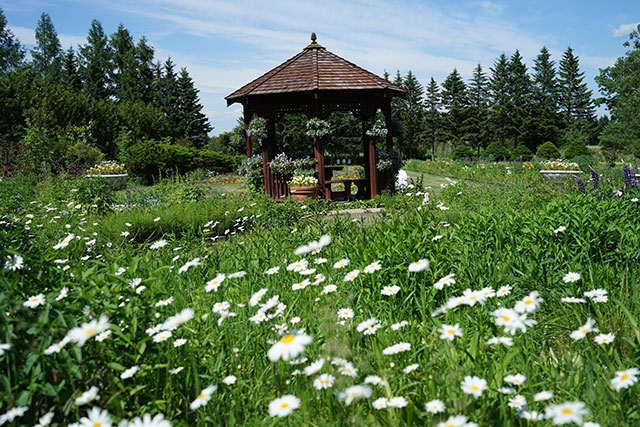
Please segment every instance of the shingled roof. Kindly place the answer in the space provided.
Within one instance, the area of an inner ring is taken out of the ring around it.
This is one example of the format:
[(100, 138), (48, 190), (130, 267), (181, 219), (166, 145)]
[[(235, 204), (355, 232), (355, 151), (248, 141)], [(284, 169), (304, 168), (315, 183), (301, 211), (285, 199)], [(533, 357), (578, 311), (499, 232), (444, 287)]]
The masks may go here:
[(364, 90), (391, 92), (393, 96), (404, 96), (406, 91), (382, 78), (336, 55), (317, 43), (315, 33), (311, 33), (311, 43), (298, 54), (227, 96), (227, 105), (242, 101), (248, 97), (263, 95), (287, 94), (307, 92), (312, 92)]

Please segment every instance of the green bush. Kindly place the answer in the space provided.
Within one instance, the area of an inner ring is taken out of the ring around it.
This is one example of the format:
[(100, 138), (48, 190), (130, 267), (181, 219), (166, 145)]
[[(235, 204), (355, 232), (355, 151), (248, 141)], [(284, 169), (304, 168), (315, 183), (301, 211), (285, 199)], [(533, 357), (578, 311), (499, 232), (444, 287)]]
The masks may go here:
[(472, 148), (466, 145), (459, 145), (453, 150), (452, 154), (452, 158), (455, 160), (463, 160), (466, 158), (470, 158), (474, 155)]
[(503, 161), (511, 158), (511, 153), (508, 148), (501, 143), (496, 141), (489, 144), (484, 151), (483, 155), (486, 159), (491, 157), (497, 161)]
[(533, 159), (534, 154), (526, 145), (520, 144), (513, 150), (512, 155), (512, 159), (516, 160), (520, 159), (523, 161), (529, 161)]
[(537, 157), (548, 159), (555, 159), (560, 157), (560, 152), (557, 146), (551, 141), (547, 141), (538, 147), (536, 154)]
[(579, 140), (575, 139), (567, 147), (564, 153), (564, 158), (571, 159), (575, 157), (582, 156), (587, 156), (591, 154), (589, 149), (584, 141)]
[(174, 173), (183, 174), (198, 169), (204, 169), (220, 173), (227, 173), (233, 171), (240, 163), (242, 159), (238, 156), (233, 156), (206, 150), (202, 150), (168, 143), (168, 141), (160, 142), (153, 140), (145, 140), (128, 148), (122, 158), (130, 174), (140, 177), (147, 184), (151, 184), (164, 176), (169, 176)]
[(113, 203), (113, 190), (104, 178), (98, 177), (91, 177), (81, 176), (71, 182), (72, 188), (69, 198), (71, 202), (84, 212), (93, 212), (104, 213), (110, 211)]
[(640, 141), (636, 141), (632, 146), (632, 155), (637, 158), (640, 159)]

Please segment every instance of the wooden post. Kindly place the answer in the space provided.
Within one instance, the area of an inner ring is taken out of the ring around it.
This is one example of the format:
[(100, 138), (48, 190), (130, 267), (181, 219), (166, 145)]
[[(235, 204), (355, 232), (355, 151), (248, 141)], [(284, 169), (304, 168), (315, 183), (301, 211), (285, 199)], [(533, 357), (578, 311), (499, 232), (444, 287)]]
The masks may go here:
[(370, 177), (370, 198), (373, 199), (378, 194), (377, 173), (377, 160), (375, 140), (373, 137), (368, 137), (368, 150)]
[(325, 193), (325, 173), (324, 150), (322, 138), (314, 137), (314, 154), (316, 162), (316, 169), (319, 185), (320, 192), (324, 195)]

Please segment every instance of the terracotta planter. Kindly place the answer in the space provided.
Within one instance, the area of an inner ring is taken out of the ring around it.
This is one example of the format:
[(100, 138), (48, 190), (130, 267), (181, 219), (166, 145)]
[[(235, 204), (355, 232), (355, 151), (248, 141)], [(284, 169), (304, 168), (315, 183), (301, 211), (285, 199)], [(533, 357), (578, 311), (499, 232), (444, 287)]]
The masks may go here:
[(304, 187), (290, 187), (290, 193), (293, 199), (299, 201), (312, 198), (316, 198), (318, 194), (318, 190), (319, 190), (318, 186), (306, 186)]

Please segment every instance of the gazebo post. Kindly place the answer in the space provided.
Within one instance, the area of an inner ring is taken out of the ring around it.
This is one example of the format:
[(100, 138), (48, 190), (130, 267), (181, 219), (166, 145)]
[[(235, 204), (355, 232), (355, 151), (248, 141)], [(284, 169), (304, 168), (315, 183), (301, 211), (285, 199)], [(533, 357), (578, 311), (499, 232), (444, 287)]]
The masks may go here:
[(316, 170), (318, 178), (319, 188), (320, 193), (325, 197), (325, 192), (326, 188), (325, 183), (325, 173), (324, 150), (324, 146), (322, 138), (314, 137), (314, 155), (316, 162)]

